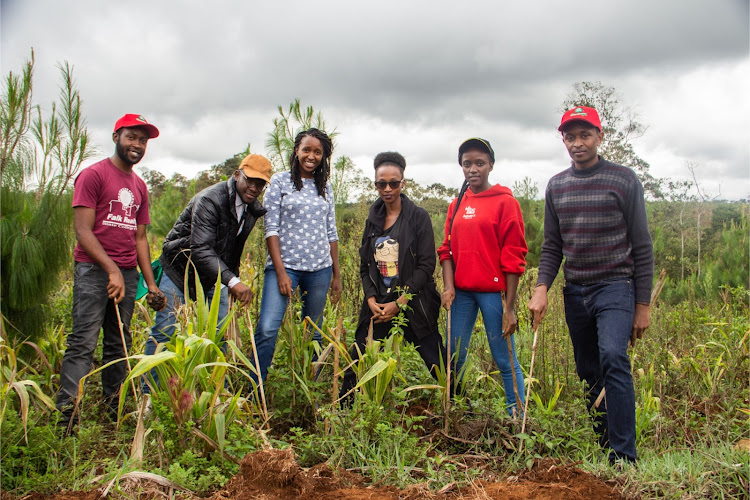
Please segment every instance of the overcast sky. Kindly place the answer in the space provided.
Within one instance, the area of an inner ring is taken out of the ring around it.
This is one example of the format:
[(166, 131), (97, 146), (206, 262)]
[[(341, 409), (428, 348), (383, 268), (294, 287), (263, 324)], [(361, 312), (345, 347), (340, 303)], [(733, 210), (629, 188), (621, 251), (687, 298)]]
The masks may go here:
[(304, 106), (313, 105), (340, 133), (335, 156), (348, 155), (370, 176), (373, 156), (383, 150), (398, 150), (408, 159), (407, 175), (417, 181), (459, 187), (463, 179), (456, 160), (457, 147), (467, 137), (480, 136), (491, 141), (498, 159), (490, 180), (509, 186), (529, 175), (543, 192), (549, 178), (570, 163), (557, 131), (561, 103), (576, 81), (599, 81), (618, 89), (624, 102), (635, 107), (648, 131), (634, 142), (636, 153), (650, 164), (655, 177), (689, 178), (686, 161), (696, 162), (698, 179), (707, 194), (733, 200), (750, 195), (750, 68), (747, 0), (630, 0), (626, 2), (492, 1), (257, 1), (72, 1), (0, 0), (0, 63), (3, 74), (19, 71), (33, 46), (36, 58), (35, 101), (48, 109), (60, 83), (57, 62), (70, 61), (84, 102), (84, 112), (101, 157), (112, 155), (111, 131), (116, 119), (126, 112), (140, 113), (160, 128), (161, 136), (150, 143), (142, 165), (170, 176), (177, 171), (188, 177), (252, 145), (253, 152), (261, 152), (278, 107), (300, 97)]

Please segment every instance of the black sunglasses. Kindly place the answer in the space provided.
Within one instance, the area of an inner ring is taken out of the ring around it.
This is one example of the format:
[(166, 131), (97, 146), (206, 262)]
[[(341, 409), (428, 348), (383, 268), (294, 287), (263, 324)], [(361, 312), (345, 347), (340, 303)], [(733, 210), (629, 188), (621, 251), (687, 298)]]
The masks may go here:
[(241, 171), (242, 176), (246, 185), (248, 186), (252, 186), (259, 190), (265, 190), (267, 184), (265, 180), (257, 178), (249, 178)]
[(375, 181), (374, 184), (377, 189), (382, 189), (380, 190), (387, 188), (385, 187), (390, 185), (391, 189), (396, 189), (400, 186), (403, 181), (404, 180), (398, 180), (396, 181)]

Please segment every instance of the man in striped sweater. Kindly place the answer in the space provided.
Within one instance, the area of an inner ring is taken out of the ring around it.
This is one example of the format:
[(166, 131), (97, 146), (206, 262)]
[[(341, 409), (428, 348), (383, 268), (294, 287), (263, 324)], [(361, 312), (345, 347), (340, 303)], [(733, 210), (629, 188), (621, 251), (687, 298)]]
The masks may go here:
[(537, 327), (548, 308), (547, 292), (557, 274), (563, 257), (565, 314), (573, 346), (577, 373), (587, 383), (589, 401), (592, 408), (603, 387), (607, 396), (597, 409), (594, 428), (603, 447), (609, 447), (609, 461), (636, 461), (635, 399), (630, 363), (627, 348), (638, 340), (650, 323), (650, 298), (653, 276), (653, 248), (649, 232), (642, 185), (632, 170), (601, 158), (596, 151), (604, 138), (596, 109), (580, 106), (565, 112), (558, 129), (572, 160), (571, 167), (553, 177), (547, 187), (545, 197), (544, 239), (539, 266), (539, 275), (534, 293), (528, 305)]

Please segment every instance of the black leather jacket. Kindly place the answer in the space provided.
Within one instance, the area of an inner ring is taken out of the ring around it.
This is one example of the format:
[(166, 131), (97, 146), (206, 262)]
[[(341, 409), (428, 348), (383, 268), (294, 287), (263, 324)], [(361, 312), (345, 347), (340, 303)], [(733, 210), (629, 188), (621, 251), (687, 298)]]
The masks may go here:
[[(236, 190), (234, 176), (226, 180), (205, 189), (192, 198), (166, 237), (160, 259), (164, 271), (177, 286), (184, 289), (183, 281), (188, 262), (192, 263), (197, 270), (203, 289), (207, 292), (214, 287), (218, 274), (221, 273), (221, 282), (226, 286), (233, 277), (239, 276), (239, 266), (245, 242), (257, 219), (267, 213), (257, 198), (251, 205), (247, 206), (239, 222), (235, 206)], [(188, 272), (188, 282), (190, 295), (195, 300), (194, 272), (192, 264)]]
[[(402, 194), (401, 199), (402, 203), (401, 224), (398, 237), (399, 245), (399, 280), (403, 287), (415, 295), (409, 303), (411, 310), (407, 310), (406, 316), (408, 324), (417, 338), (422, 338), (439, 330), (437, 325), (441, 302), (433, 276), (436, 265), (434, 234), (430, 217), (426, 210), (415, 205), (409, 198)], [(367, 303), (367, 298), (378, 295), (378, 280), (381, 279), (374, 257), (376, 239), (383, 234), (385, 215), (385, 205), (379, 198), (372, 206), (366, 222), (360, 249), (360, 271), (365, 299), (361, 309), (356, 333), (357, 339), (366, 337), (372, 313)]]

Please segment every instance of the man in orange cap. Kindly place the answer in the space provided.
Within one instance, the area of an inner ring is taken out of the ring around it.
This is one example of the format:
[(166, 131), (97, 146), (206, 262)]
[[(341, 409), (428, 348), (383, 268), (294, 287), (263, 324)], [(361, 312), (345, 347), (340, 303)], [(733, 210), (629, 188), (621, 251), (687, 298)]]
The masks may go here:
[[(244, 158), (239, 167), (230, 178), (205, 189), (191, 199), (166, 237), (160, 261), (164, 271), (159, 288), (167, 296), (167, 307), (157, 314), (144, 353), (150, 356), (156, 352), (157, 344), (167, 343), (174, 332), (176, 320), (175, 311), (184, 301), (184, 289), (196, 300), (195, 270), (208, 301), (212, 300), (214, 293), (220, 293), (219, 321), (226, 317), (228, 310), (228, 294), (246, 306), (253, 298), (252, 290), (239, 279), (240, 259), (248, 236), (258, 218), (264, 215), (266, 211), (258, 200), (270, 179), (272, 167), (268, 159), (260, 155), (250, 154)], [(220, 275), (221, 289), (215, 291), (216, 277)], [(150, 393), (149, 384), (144, 384), (144, 393)], [(187, 287), (183, 281), (187, 271), (188, 278)]]

